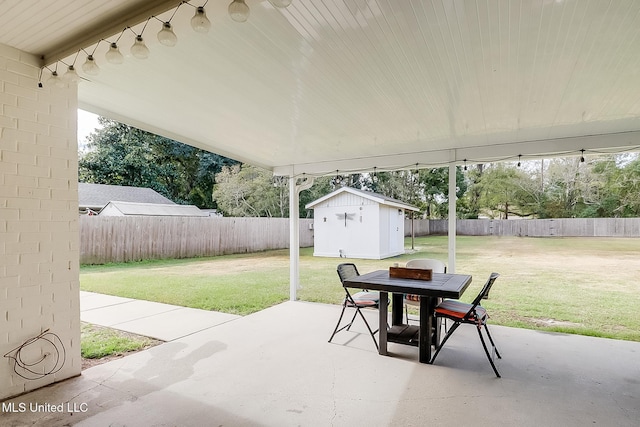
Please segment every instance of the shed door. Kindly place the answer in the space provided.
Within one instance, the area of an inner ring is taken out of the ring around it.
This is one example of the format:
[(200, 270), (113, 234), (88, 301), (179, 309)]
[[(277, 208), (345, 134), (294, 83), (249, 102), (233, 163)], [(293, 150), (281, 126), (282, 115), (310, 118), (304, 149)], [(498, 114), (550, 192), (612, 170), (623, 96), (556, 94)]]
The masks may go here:
[(392, 253), (398, 253), (402, 252), (404, 248), (403, 233), (403, 228), (400, 227), (400, 222), (403, 218), (403, 215), (400, 214), (397, 209), (391, 209), (389, 213), (389, 251)]

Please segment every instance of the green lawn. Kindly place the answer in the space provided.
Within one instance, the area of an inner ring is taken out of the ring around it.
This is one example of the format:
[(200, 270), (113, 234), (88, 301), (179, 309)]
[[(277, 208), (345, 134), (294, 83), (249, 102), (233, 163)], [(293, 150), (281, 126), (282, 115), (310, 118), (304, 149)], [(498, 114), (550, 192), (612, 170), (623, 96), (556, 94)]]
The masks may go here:
[(121, 355), (143, 349), (153, 345), (155, 340), (145, 337), (128, 334), (112, 329), (98, 326), (86, 323), (82, 323), (81, 330), (81, 354), (84, 359), (98, 359), (106, 356), (115, 355)]
[[(462, 300), (470, 301), (493, 270), (500, 274), (489, 299), (483, 303), (492, 315), (491, 321), (495, 324), (640, 341), (640, 317), (636, 314), (640, 303), (640, 256), (640, 239), (610, 238), (530, 238), (508, 237), (457, 237), (457, 272), (473, 275), (474, 280)], [(80, 278), (82, 290), (244, 315), (289, 299), (289, 262), (287, 249), (258, 253), (183, 260), (168, 260), (98, 266), (82, 266)], [(358, 260), (312, 257), (312, 248), (301, 249), (300, 272), (302, 289), (298, 292), (300, 300), (340, 304), (343, 294), (335, 269), (339, 262), (353, 261), (362, 273), (387, 267), (396, 262), (401, 264), (412, 258), (429, 257), (447, 261), (447, 237), (436, 236), (416, 238), (416, 253), (383, 260)]]

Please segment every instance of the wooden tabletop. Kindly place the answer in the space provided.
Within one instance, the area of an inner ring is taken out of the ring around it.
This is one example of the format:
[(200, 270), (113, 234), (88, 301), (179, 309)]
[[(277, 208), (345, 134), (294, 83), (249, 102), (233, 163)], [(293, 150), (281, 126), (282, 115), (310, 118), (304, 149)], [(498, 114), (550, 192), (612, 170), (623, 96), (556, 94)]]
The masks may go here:
[(410, 294), (424, 296), (430, 296), (459, 299), (470, 284), (472, 280), (471, 275), (453, 274), (433, 273), (433, 279), (428, 281), (423, 280), (389, 277), (389, 270), (379, 270), (358, 276), (345, 280), (344, 284), (348, 287), (381, 291), (386, 292)]

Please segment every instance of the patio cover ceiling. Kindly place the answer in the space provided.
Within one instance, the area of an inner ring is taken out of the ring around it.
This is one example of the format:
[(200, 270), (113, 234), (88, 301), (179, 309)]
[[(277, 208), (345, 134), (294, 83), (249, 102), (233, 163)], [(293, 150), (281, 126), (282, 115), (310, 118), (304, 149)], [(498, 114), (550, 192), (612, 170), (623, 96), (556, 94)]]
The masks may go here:
[[(96, 76), (86, 76), (78, 88), (81, 108), (220, 154), (267, 168), (278, 174), (291, 175), (391, 169), (485, 161), (571, 154), (599, 151), (637, 150), (640, 145), (640, 2), (632, 0), (601, 1), (567, 0), (482, 0), (296, 0), (286, 9), (275, 8), (266, 0), (247, 0), (251, 15), (245, 24), (232, 21), (227, 12), (228, 1), (209, 0), (205, 10), (213, 25), (207, 34), (193, 32), (189, 22), (201, 0), (180, 6), (171, 21), (179, 42), (173, 49), (159, 44), (155, 36), (164, 21), (170, 19), (180, 1), (104, 0), (9, 0), (0, 3), (0, 42), (43, 57), (43, 64), (53, 68), (59, 58), (70, 64), (81, 47), (91, 52), (100, 38), (118, 42), (125, 59), (122, 65), (109, 64), (103, 59), (109, 43), (98, 42), (95, 58), (102, 71)], [(143, 36), (152, 54), (142, 61), (129, 55), (129, 48), (151, 14)], [(87, 55), (81, 51), (75, 64), (79, 71)]]

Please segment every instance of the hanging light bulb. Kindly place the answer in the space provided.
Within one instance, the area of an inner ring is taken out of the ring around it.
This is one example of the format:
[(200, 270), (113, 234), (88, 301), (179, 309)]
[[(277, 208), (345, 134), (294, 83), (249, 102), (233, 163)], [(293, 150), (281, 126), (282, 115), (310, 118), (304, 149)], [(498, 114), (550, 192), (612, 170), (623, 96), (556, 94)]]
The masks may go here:
[(519, 167), (521, 167), (521, 163), (520, 158), (521, 160), (521, 155), (518, 155), (518, 160), (519, 158), (517, 165)]
[(269, 0), (269, 1), (274, 7), (281, 8), (285, 8), (289, 6), (292, 2), (292, 0)]
[(58, 73), (54, 70), (51, 75), (47, 82), (49, 85), (59, 87), (57, 88), (62, 88), (66, 86), (65, 82), (59, 77)]
[(158, 41), (162, 44), (169, 47), (174, 47), (177, 43), (177, 37), (173, 31), (170, 22), (164, 22), (163, 27), (157, 34)]
[(195, 32), (206, 33), (210, 30), (211, 23), (207, 17), (205, 12), (204, 7), (198, 7), (195, 14), (191, 20), (191, 25)]
[(231, 4), (230, 4), (228, 8), (228, 12), (230, 16), (234, 21), (239, 22), (244, 22), (248, 19), (250, 12), (249, 8), (246, 4), (244, 0), (233, 0)]
[(79, 82), (80, 78), (77, 73), (73, 65), (69, 65), (67, 72), (64, 74), (62, 78), (65, 83), (69, 84), (75, 84)]
[(585, 162), (584, 154), (585, 150), (586, 149), (582, 149), (580, 150), (581, 152), (580, 162)]
[(124, 61), (124, 57), (120, 51), (116, 43), (111, 43), (109, 50), (106, 52), (105, 57), (107, 61), (108, 62), (114, 64), (122, 64)]
[(88, 55), (86, 60), (82, 67), (83, 72), (87, 74), (87, 75), (91, 75), (94, 76), (99, 74), (100, 69), (96, 62), (95, 61), (92, 55)]
[(149, 49), (147, 48), (141, 35), (138, 35), (133, 45), (130, 50), (131, 54), (135, 57), (139, 59), (147, 59), (150, 53)]

